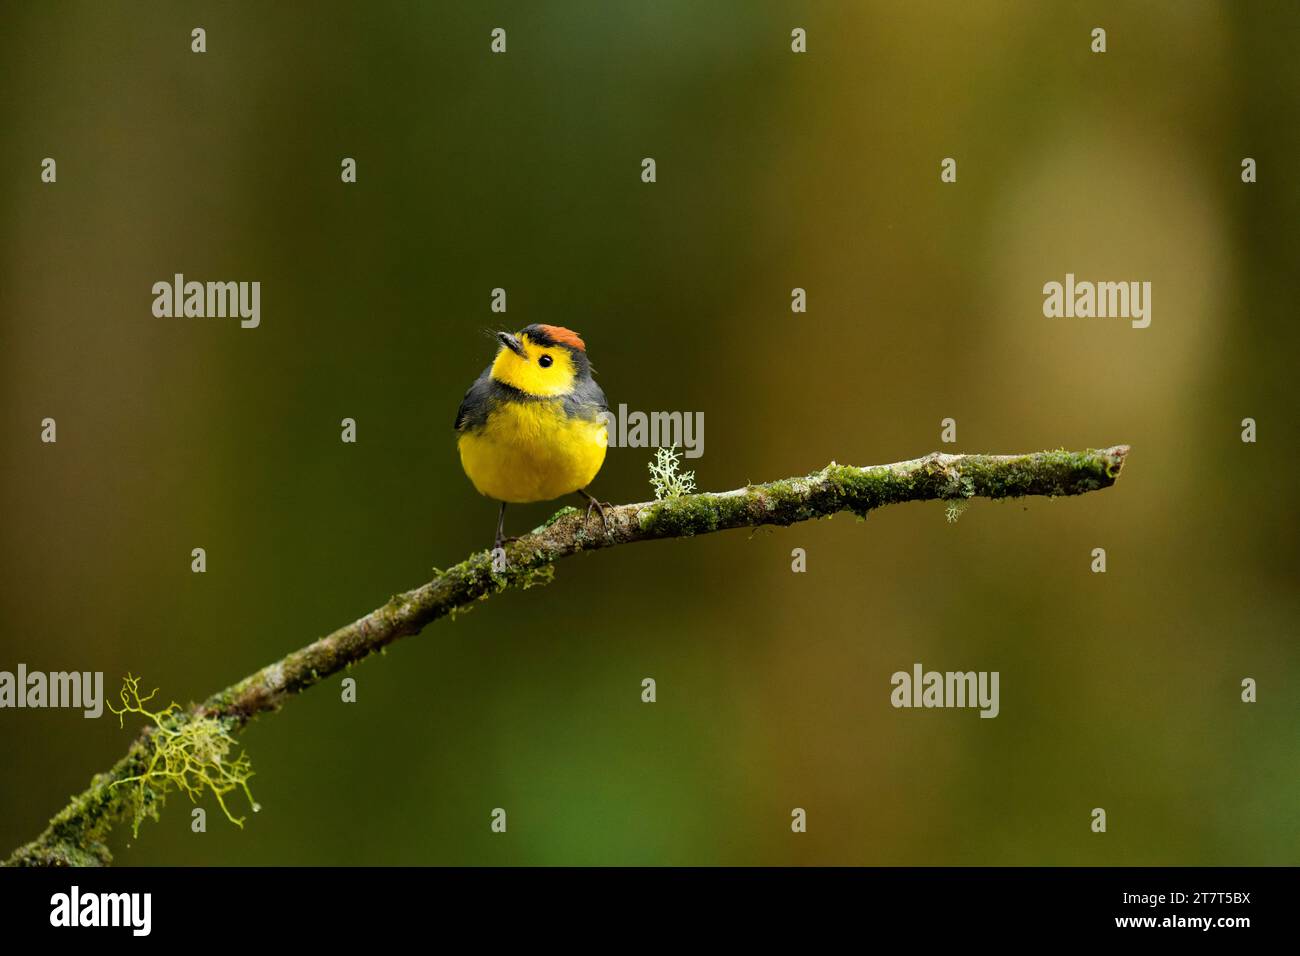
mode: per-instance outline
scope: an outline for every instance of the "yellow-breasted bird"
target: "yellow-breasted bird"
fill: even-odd
[[[454,422],[463,469],[479,493],[501,502],[494,548],[502,546],[506,504],[551,500],[576,491],[588,501],[587,519],[595,509],[604,521],[604,506],[585,490],[601,468],[607,450],[606,396],[593,379],[584,343],[577,333],[562,327],[533,323],[517,333],[497,332],[500,345],[494,360],[467,390]]]

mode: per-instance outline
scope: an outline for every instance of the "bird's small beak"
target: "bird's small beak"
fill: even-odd
[[[522,345],[518,338],[513,334],[506,332],[498,332],[497,337],[502,344],[520,357],[526,358],[526,354]]]

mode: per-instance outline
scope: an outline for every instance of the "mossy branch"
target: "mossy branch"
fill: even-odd
[[[506,548],[506,568],[495,569],[490,552],[478,552],[415,589],[396,595],[378,609],[266,667],[192,708],[194,718],[218,718],[233,732],[257,714],[277,709],[285,700],[407,635],[417,634],[430,623],[510,588],[526,588],[549,581],[556,561],[577,553],[648,540],[686,537],[730,529],[792,524],[848,511],[860,516],[885,505],[913,501],[1077,495],[1110,487],[1118,478],[1130,448],[1123,446],[1081,452],[1051,451],[1012,456],[936,454],[890,465],[854,467],[834,463],[813,474],[717,493],[686,494],[653,502],[607,507],[605,524],[569,507]],[[57,815],[43,834],[11,855],[8,865],[97,865],[112,862],[105,840],[112,823],[131,818],[130,788],[117,785],[147,773],[156,750],[153,727],[134,741],[127,754]]]

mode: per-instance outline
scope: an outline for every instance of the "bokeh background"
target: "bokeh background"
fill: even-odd
[[[104,670],[109,689],[129,670],[178,701],[201,699],[489,543],[496,511],[461,475],[450,424],[463,391],[493,352],[483,329],[547,321],[580,329],[612,404],[705,412],[705,456],[691,464],[706,489],[936,451],[942,417],[958,420],[957,450],[1002,452],[1133,444],[1120,484],[1085,498],[974,504],[955,526],[934,503],[780,529],[640,545],[563,562],[551,587],[501,596],[357,666],[358,703],[341,704],[335,677],[245,732],[261,812],[239,831],[209,806],[208,833],[191,834],[188,801],[173,796],[161,821],[115,835],[118,862],[139,864],[1295,864],[1300,857],[1295,375],[1300,74],[1295,6],[1269,3],[592,3],[8,4],[0,17],[0,505],[0,668]],[[6,854],[122,753],[136,729],[66,711],[0,711],[0,844]],[[928,668],[1001,671],[1001,716],[891,709],[889,675],[918,661]],[[261,280],[263,324],[153,318],[151,285],[178,272],[200,280]],[[1153,282],[1153,324],[1043,318],[1041,287],[1064,276]],[[646,499],[648,449],[614,449],[594,488],[613,502]],[[511,510],[515,533],[552,513],[542,505]],[[507,28],[508,54],[489,54],[489,30]],[[489,833],[491,808],[508,809],[509,834]],[[488,312],[495,286],[509,290],[507,317]],[[1089,573],[1091,548],[1108,549],[1109,573]],[[790,314],[792,287],[808,289],[808,314]],[[340,183],[342,157],[358,159],[359,183]],[[359,421],[358,444],[340,443],[342,417]],[[1092,27],[1108,29],[1108,53],[1089,52]],[[58,159],[57,185],[39,182],[43,157]],[[1259,161],[1259,183],[1240,182],[1242,157]],[[207,548],[208,573],[190,573],[191,548]],[[808,30],[809,53],[789,52],[793,27]],[[38,440],[43,417],[58,420],[57,445]],[[789,832],[794,806],[809,811],[808,833]],[[207,54],[189,52],[192,27],[207,29]],[[958,159],[958,183],[938,181],[945,156]],[[1244,416],[1259,421],[1258,444],[1240,442]],[[1259,681],[1258,704],[1239,701],[1245,676]],[[658,160],[658,183],[639,181],[644,156]],[[639,702],[645,676],[658,680],[658,703]],[[790,572],[793,547],[808,550],[807,574]],[[1088,828],[1096,806],[1109,812],[1108,834]]]

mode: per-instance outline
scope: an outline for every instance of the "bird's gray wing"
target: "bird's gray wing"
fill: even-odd
[[[474,381],[466,392],[457,412],[454,428],[458,431],[481,426],[486,420],[489,408],[489,401],[492,391],[492,381],[489,367]]]
[[[608,412],[607,399],[599,385],[590,377],[586,377],[576,383],[574,390],[565,397],[565,410],[569,415],[594,420],[603,413]]]

